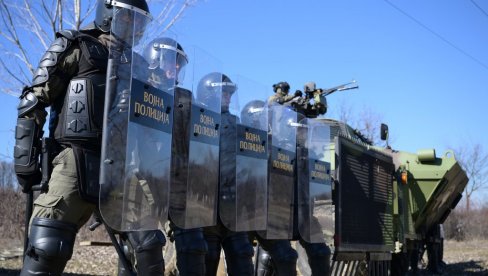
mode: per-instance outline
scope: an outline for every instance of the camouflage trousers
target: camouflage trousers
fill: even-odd
[[[31,219],[35,217],[48,218],[71,223],[76,224],[79,229],[87,222],[96,208],[95,204],[88,202],[81,198],[78,189],[78,179],[74,151],[70,148],[66,148],[57,155],[53,160],[53,169],[49,185],[48,193],[43,193],[35,200],[33,212]]]

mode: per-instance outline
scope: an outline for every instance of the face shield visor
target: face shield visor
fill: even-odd
[[[182,50],[178,49],[177,45],[169,45],[162,43],[154,43],[151,48],[147,56],[148,61],[149,65],[149,69],[154,70],[161,71],[164,75],[166,79],[176,79],[177,82],[183,82],[185,75],[185,68],[188,62],[187,56]]]
[[[231,99],[233,95],[237,89],[237,85],[235,83],[229,82],[208,82],[207,85],[208,86],[210,91],[214,90],[218,90],[222,91],[222,98],[221,102],[222,110],[224,111],[228,111],[231,104]]]
[[[135,9],[130,9],[119,7],[114,7],[114,12],[111,27],[111,33],[117,40],[119,42],[127,47],[132,47],[138,44],[144,33],[145,29],[147,25],[151,20],[150,16],[146,13],[142,13]]]

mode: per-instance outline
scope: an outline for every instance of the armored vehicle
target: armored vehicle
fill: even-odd
[[[335,225],[332,245],[334,249],[332,268],[332,275],[352,275],[368,273],[366,275],[404,275],[408,269],[410,256],[417,253],[430,233],[437,225],[442,224],[460,200],[468,179],[465,172],[456,160],[453,151],[448,151],[440,157],[436,156],[434,149],[420,150],[416,154],[384,147],[373,146],[363,135],[345,123],[330,119],[314,119],[330,124],[331,158],[331,168]],[[382,125],[382,139],[387,139],[388,129],[387,125]],[[302,274],[306,272],[307,268],[300,267]],[[324,233],[328,242],[327,236],[331,233]]]

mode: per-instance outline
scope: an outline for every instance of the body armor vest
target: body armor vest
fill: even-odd
[[[76,46],[76,41],[81,51],[78,67],[78,72],[72,78],[69,84],[64,98],[59,99],[53,106],[53,111],[58,119],[53,122],[54,133],[54,137],[60,144],[78,144],[87,147],[92,146],[99,147],[102,135],[103,115],[105,93],[106,73],[108,58],[108,49],[104,46],[94,37],[80,33],[71,38]]]

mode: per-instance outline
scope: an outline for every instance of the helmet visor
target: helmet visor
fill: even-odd
[[[188,61],[186,54],[181,50],[177,48],[177,45],[169,45],[161,43],[154,43],[151,47],[151,49],[147,57],[148,67],[153,70],[156,69],[160,69],[165,73],[167,78],[173,78],[179,81],[183,81],[185,72],[185,66],[187,65]]]
[[[143,35],[147,24],[151,21],[150,17],[135,11],[123,8],[115,7],[112,21],[111,30],[112,35],[120,42],[127,46],[131,47],[137,45],[137,44]]]

